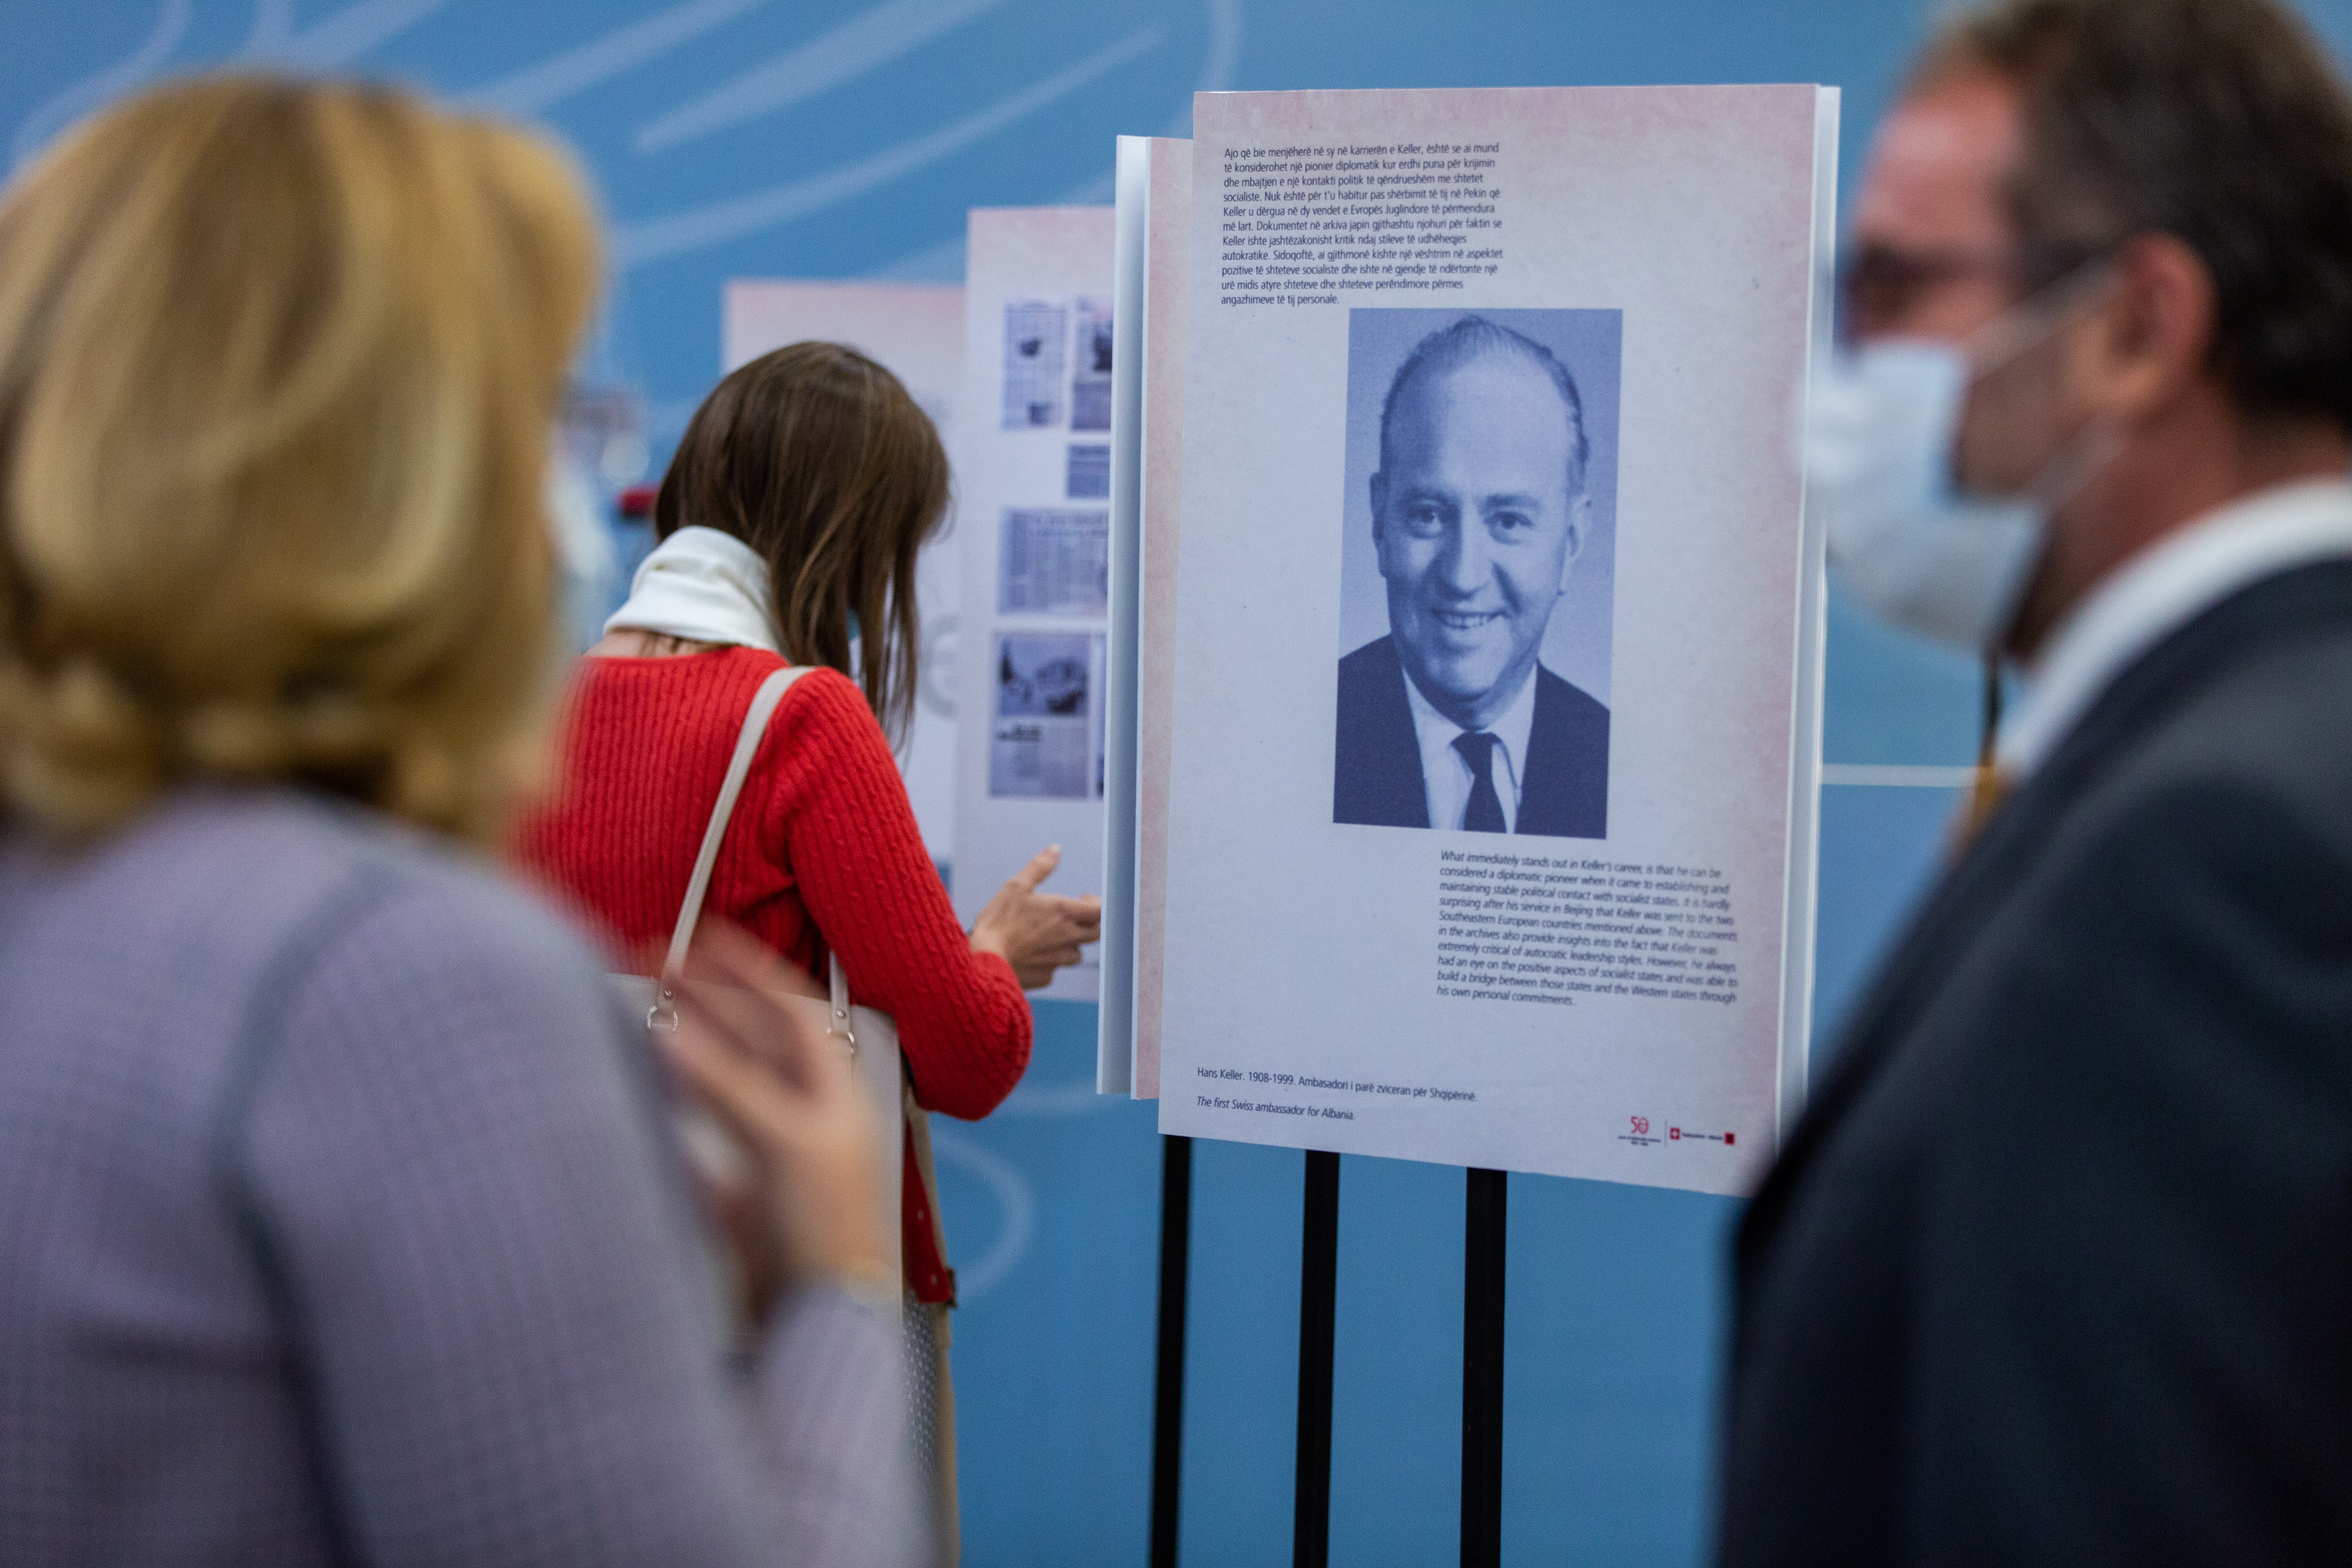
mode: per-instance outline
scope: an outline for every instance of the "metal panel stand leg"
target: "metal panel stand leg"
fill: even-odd
[[[1462,1568],[1499,1568],[1502,1479],[1507,1173],[1472,1167],[1466,1181],[1461,1529]]]
[[[1192,1166],[1192,1138],[1170,1135],[1163,1137],[1162,1199],[1150,1552],[1150,1568],[1176,1568],[1178,1553]]]
[[[1339,1171],[1339,1154],[1311,1150],[1306,1153],[1301,1269],[1299,1382],[1294,1531],[1294,1568],[1326,1568],[1328,1553],[1333,1383],[1332,1379]]]

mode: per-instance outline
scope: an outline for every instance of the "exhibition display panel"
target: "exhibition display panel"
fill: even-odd
[[[1151,142],[1122,167],[1122,226],[1141,286],[1121,290],[1122,336],[1143,351],[1113,450],[1136,467],[1113,545],[1136,563],[1132,608],[1110,627],[1136,654],[1112,710],[1136,715],[1132,826],[1108,852],[1134,871],[1106,926],[1133,943],[1127,1013],[1104,1021],[1102,1082],[1160,1096],[1163,1131],[1726,1193],[1750,1187],[1801,1099],[1810,990],[1822,642],[1822,554],[1790,434],[1811,362],[1829,346],[1825,269],[1833,221],[1836,92],[1804,86],[1202,94],[1182,218],[1175,143]],[[1181,374],[1181,420],[1162,419],[1169,373]]]
[[[955,447],[962,586],[956,679],[960,714],[954,899],[967,926],[1003,883],[1048,844],[1059,844],[1063,860],[1045,890],[1072,895],[1096,893],[1101,886],[1110,490],[1113,211],[1108,207],[977,208],[969,215],[965,313],[965,390]],[[1095,1001],[1099,961],[1093,949],[1038,994],[1055,1000]]]

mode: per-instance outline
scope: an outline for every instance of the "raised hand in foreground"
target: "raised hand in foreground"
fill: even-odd
[[[867,1295],[887,1295],[895,1276],[884,1248],[897,1228],[883,1225],[874,1119],[859,1095],[848,1050],[823,1029],[823,1012],[799,1000],[816,989],[753,939],[719,921],[704,921],[677,994],[678,1027],[662,1037],[664,1051],[689,1091],[734,1136],[752,1170],[741,1193],[712,1194],[743,1261],[748,1300],[756,1321],[785,1286],[834,1281]]]

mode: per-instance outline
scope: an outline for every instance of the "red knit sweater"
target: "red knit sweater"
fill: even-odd
[[[926,851],[888,745],[860,689],[840,672],[816,668],[794,683],[777,709],[746,781],[709,883],[705,910],[743,927],[822,981],[830,952],[838,952],[854,1000],[893,1017],[920,1105],[964,1119],[983,1117],[1007,1096],[1026,1067],[1032,1042],[1031,1011],[1011,968],[1001,957],[973,952]],[[519,825],[513,856],[608,931],[623,965],[650,973],[671,934],[713,803],[756,687],[785,661],[761,650],[739,647],[680,658],[584,659],[568,697],[562,727],[561,783],[551,804]],[[907,1183],[909,1287],[934,1300],[921,1274],[938,1265],[918,1183]]]

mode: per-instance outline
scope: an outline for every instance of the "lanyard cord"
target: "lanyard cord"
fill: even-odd
[[[1975,778],[1953,845],[1956,855],[1973,840],[2000,803],[2004,788],[1996,768],[1996,750],[2002,707],[2001,662],[1998,650],[1988,648],[1983,657],[1982,728]]]
[[[1990,773],[1994,766],[2003,701],[2000,656],[1996,649],[1988,647],[1982,657],[1982,680],[1981,731],[1977,765],[1980,773]]]

